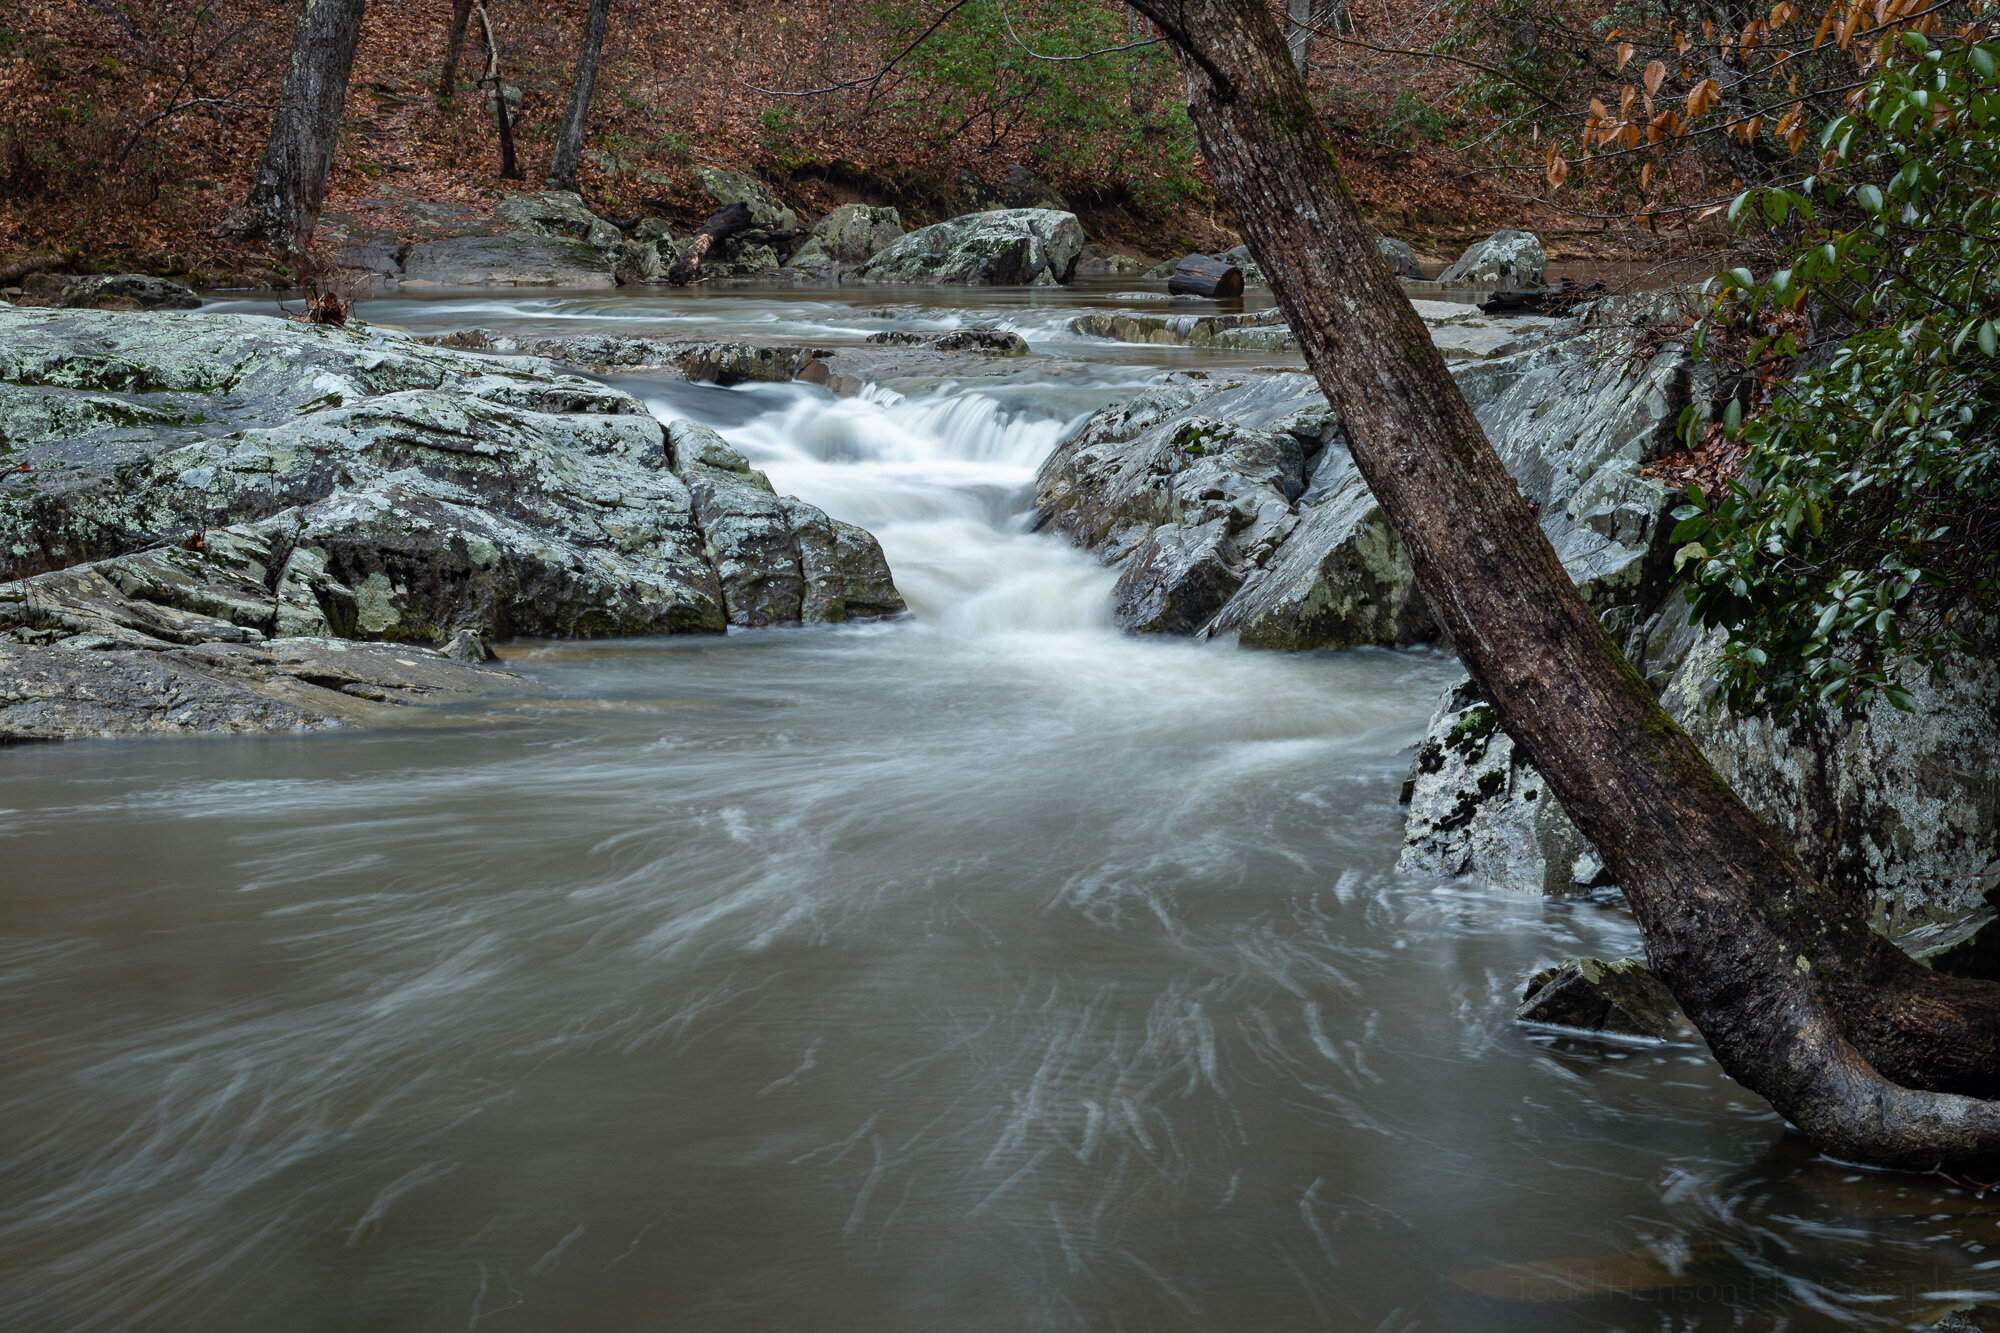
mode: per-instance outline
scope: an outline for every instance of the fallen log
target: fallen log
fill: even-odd
[[[65,261],[62,256],[53,254],[41,254],[31,256],[0,268],[0,286],[10,285],[30,274],[62,265]]]
[[[731,204],[712,215],[697,229],[688,245],[667,275],[668,282],[676,286],[685,285],[696,277],[703,261],[714,243],[752,230],[753,218],[749,205],[740,202]]]
[[[1567,280],[1558,288],[1507,290],[1493,292],[1478,308],[1484,313],[1522,315],[1530,314],[1557,315],[1566,313],[1585,298],[1602,293],[1607,289],[1601,279],[1581,288]]]
[[[1182,259],[1168,279],[1168,293],[1175,295],[1188,295],[1216,298],[1238,298],[1243,294],[1244,278],[1239,268],[1217,257],[1200,254],[1190,254]]]

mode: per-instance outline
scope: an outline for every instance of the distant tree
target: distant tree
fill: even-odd
[[[577,170],[606,29],[611,0],[590,0],[569,101],[556,140],[546,182],[549,188],[573,191],[577,189]]]
[[[437,99],[440,107],[449,107],[456,95],[459,65],[462,57],[464,42],[473,8],[473,0],[453,0],[453,9],[445,57],[440,73],[437,90]]]
[[[304,254],[317,222],[342,117],[347,86],[361,30],[365,0],[302,0],[294,31],[289,62],[267,143],[247,196],[223,224],[224,234],[265,240],[291,254]]]

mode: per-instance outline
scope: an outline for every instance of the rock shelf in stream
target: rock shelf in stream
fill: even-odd
[[[141,708],[144,695],[190,691],[190,672],[238,686],[247,674],[269,681],[289,673],[255,655],[273,640],[352,640],[412,646],[401,655],[454,684],[383,686],[385,699],[461,693],[497,674],[425,653],[469,631],[483,639],[676,633],[896,615],[904,606],[873,536],[782,495],[707,426],[655,420],[636,398],[527,356],[502,357],[260,316],[0,309],[0,578],[0,639],[12,644],[0,672],[1,732],[16,737],[298,726],[310,705],[288,696],[277,707]],[[131,681],[62,721],[43,706],[20,712],[39,680],[69,680],[94,651]],[[171,653],[145,672],[121,654]]]

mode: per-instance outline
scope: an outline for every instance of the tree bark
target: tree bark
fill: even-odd
[[[1241,269],[1218,258],[1200,254],[1191,254],[1182,259],[1168,279],[1168,293],[1175,295],[1189,295],[1214,298],[1241,298],[1245,282]]]
[[[450,105],[455,99],[459,66],[462,56],[465,37],[473,7],[472,0],[454,0],[445,58],[441,69],[437,92],[438,105],[442,108]]]
[[[611,0],[590,0],[584,33],[579,50],[570,98],[556,141],[546,183],[549,188],[577,191],[577,169],[606,28]]]
[[[364,0],[303,0],[295,27],[287,72],[273,120],[270,136],[248,195],[222,227],[226,234],[269,241],[294,254],[304,253],[315,228],[335,147],[364,11]]]
[[[1322,389],[1344,420],[1354,460],[1411,556],[1417,578],[1512,737],[1533,760],[1628,895],[1651,962],[1732,1078],[1766,1098],[1821,1150],[1841,1159],[1916,1170],[2000,1171],[2000,1085],[2000,986],[1930,975],[1867,926],[1862,903],[1814,882],[1773,831],[1749,810],[1663,710],[1575,589],[1364,225],[1276,24],[1262,0],[1134,0],[1182,52],[1191,112],[1217,189],[1230,204]]]

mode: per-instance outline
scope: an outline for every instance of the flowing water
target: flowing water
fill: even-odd
[[[1558,1330],[1917,1327],[1960,1292],[2000,1291],[2000,1201],[1930,1180],[1873,1176],[1814,1159],[1696,1046],[1622,1045],[1523,1031],[1509,1017],[1525,973],[1564,954],[1632,952],[1637,933],[1615,901],[1552,902],[1397,873],[1399,779],[1452,663],[1430,652],[1276,655],[1123,637],[1108,624],[1109,572],[1024,523],[1035,468],[1077,416],[1170,368],[1269,362],[1068,339],[1060,321],[1106,292],[834,297],[723,291],[636,297],[513,296],[370,304],[367,317],[414,327],[767,335],[838,345],[875,330],[997,321],[1071,361],[954,384],[910,382],[841,400],[802,385],[723,390],[624,377],[661,412],[712,421],[788,490],[878,533],[915,615],[895,624],[615,643],[517,645],[511,665],[555,689],[390,730],[328,737],[74,745],[0,750],[0,1327],[150,1330]]]

